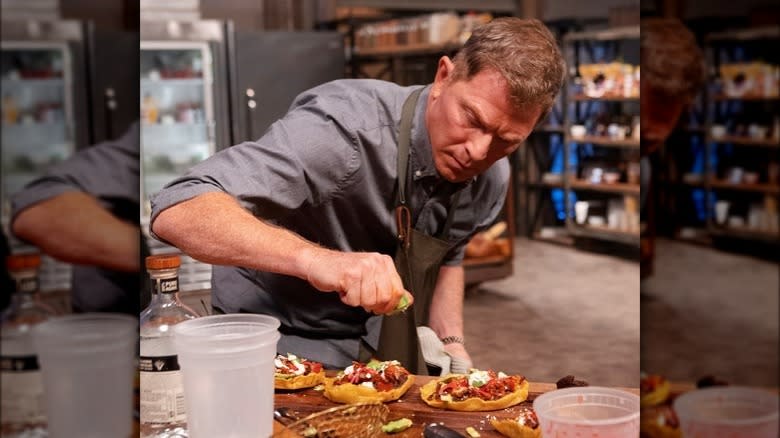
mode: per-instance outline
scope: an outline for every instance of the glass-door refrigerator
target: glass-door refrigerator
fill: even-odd
[[[152,254],[176,252],[177,250],[151,237],[149,233],[150,197],[174,179],[184,174],[189,167],[207,158],[221,148],[231,145],[228,112],[228,86],[226,74],[225,22],[214,21],[183,22],[171,21],[149,21],[141,23],[140,64],[141,153],[141,224]],[[180,271],[180,290],[210,289],[211,267],[185,256]]]
[[[0,88],[2,96],[2,137],[0,147],[2,151],[2,183],[0,187],[3,232],[8,236],[11,252],[28,252],[36,250],[10,234],[11,196],[23,188],[26,184],[42,175],[49,166],[68,159],[78,148],[88,144],[89,120],[87,108],[85,48],[84,24],[76,21],[2,21]],[[70,289],[71,266],[48,257],[43,257],[39,274],[41,291]]]

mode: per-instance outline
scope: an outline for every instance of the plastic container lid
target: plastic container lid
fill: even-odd
[[[146,268],[151,270],[164,269],[168,269],[179,268],[181,265],[181,257],[177,254],[162,254],[158,255],[154,255],[146,257],[145,264]]]
[[[33,330],[34,341],[39,351],[45,352],[48,356],[67,357],[81,359],[91,354],[102,354],[107,360],[112,358],[113,353],[125,350],[127,346],[138,342],[138,323],[137,318],[129,315],[113,313],[84,313],[80,314],[58,316],[50,319],[36,326]]]
[[[177,342],[182,349],[192,353],[210,355],[230,354],[243,352],[275,342],[278,338],[279,320],[268,315],[250,314],[229,314],[225,315],[215,315],[188,320],[175,325],[173,329]]]

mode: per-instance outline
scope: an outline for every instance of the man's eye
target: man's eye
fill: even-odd
[[[481,126],[479,122],[474,115],[474,114],[469,111],[466,111],[466,118],[469,125],[474,127],[481,128]]]

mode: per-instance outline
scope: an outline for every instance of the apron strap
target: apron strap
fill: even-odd
[[[407,173],[410,151],[410,145],[411,127],[417,102],[423,88],[414,91],[405,101],[402,108],[402,114],[399,129],[399,137],[397,157],[397,175],[398,187],[396,213],[397,237],[401,245],[407,250],[410,243],[410,234],[412,226],[411,221],[411,213],[406,204]]]
[[[410,145],[411,127],[417,102],[423,88],[416,90],[406,99],[402,108],[402,116],[399,129],[398,153],[397,162],[398,184],[398,201],[401,206],[406,205],[406,193],[407,173],[409,157]]]

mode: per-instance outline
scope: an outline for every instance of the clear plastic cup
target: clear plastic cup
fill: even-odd
[[[137,317],[127,315],[104,313],[88,313],[55,317],[33,328],[33,338],[43,378],[49,437],[56,438],[78,437],[83,438],[128,437],[132,435],[133,401],[132,392],[135,367],[135,354],[138,341]]]
[[[264,315],[242,314],[230,314],[204,317],[183,322],[173,326],[174,342],[182,372],[189,433],[190,438],[249,438],[266,437],[272,435],[274,384],[274,360],[279,333],[280,322],[275,318]]]
[[[735,386],[707,388],[688,392],[677,397],[673,403],[673,408],[678,416],[683,437],[692,438],[778,438],[778,394],[765,390]]]
[[[638,395],[615,389],[599,387],[577,387],[552,391],[542,394],[534,400],[533,407],[539,419],[542,435],[546,438],[579,437],[622,438],[639,436],[640,426],[640,401]]]

